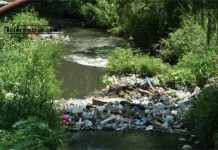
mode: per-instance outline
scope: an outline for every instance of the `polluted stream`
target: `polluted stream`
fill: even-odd
[[[115,37],[110,36],[96,29],[87,28],[83,28],[80,22],[68,20],[59,19],[54,22],[61,25],[63,34],[70,40],[66,45],[66,50],[63,55],[61,60],[61,64],[58,70],[58,77],[61,82],[62,96],[64,99],[75,98],[80,99],[96,90],[100,90],[102,87],[100,80],[104,70],[107,65],[107,58],[110,52],[117,47],[128,47],[128,42],[121,38]],[[123,132],[119,131],[80,131],[72,133],[73,137],[73,140],[67,149],[86,149],[95,150],[118,149],[146,149],[150,150],[169,149],[181,149],[183,145],[189,143],[188,136],[184,134],[166,133],[162,133],[143,131],[127,131]],[[186,141],[179,141],[179,138],[183,138],[186,137]]]
[[[76,23],[64,23],[64,25],[62,21],[62,30],[65,36],[67,36],[69,40],[68,44],[66,46],[66,51],[62,57],[58,76],[62,83],[61,86],[63,92],[61,97],[68,98],[81,98],[88,95],[95,90],[99,90],[102,86],[100,80],[104,70],[107,64],[107,57],[112,50],[117,47],[127,47],[128,43],[124,40],[120,38],[110,36],[99,31],[95,29],[87,29],[80,27],[80,24]]]

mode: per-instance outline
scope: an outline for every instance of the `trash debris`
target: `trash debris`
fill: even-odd
[[[66,111],[70,113],[82,113],[84,108],[86,107],[84,106],[72,106],[66,109]]]
[[[189,91],[185,88],[176,89],[164,88],[159,85],[156,78],[141,78],[136,75],[129,75],[131,76],[117,77],[114,76],[110,78],[112,83],[107,87],[93,96],[82,100],[65,100],[55,101],[55,102],[63,112],[63,123],[71,130],[115,130],[119,131],[128,130],[143,130],[147,131],[154,130],[163,130],[171,132],[174,130],[185,132],[187,129],[183,121],[183,114],[188,111],[191,103],[200,91],[200,88],[196,87],[194,91]],[[187,144],[183,146],[187,149]]]
[[[117,116],[113,115],[112,116],[100,122],[102,123],[99,124],[103,125],[107,124],[106,123],[111,121],[115,119],[116,117]]]
[[[154,130],[152,129],[155,128],[151,125],[148,125],[150,126],[146,127],[146,131]]]
[[[70,121],[70,115],[66,114],[63,115],[63,120],[67,122]]]

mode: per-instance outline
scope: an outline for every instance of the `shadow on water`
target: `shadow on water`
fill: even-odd
[[[168,149],[172,150],[181,149],[181,147],[186,143],[183,141],[178,141],[178,139],[182,136],[179,134],[168,134],[147,132],[146,134],[145,132],[133,131],[124,133],[113,131],[86,131],[82,132],[77,132],[73,133],[74,137],[72,144],[71,144],[69,149],[83,150],[87,149],[88,150],[157,150]]]

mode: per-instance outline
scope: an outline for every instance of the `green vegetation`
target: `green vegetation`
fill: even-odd
[[[56,79],[56,75],[55,70],[58,64],[58,62],[63,46],[61,46],[60,41],[54,40],[50,41],[37,38],[32,39],[27,36],[18,36],[21,34],[14,35],[4,34],[1,30],[0,37],[1,40],[0,45],[1,46],[0,53],[0,116],[0,149],[59,149],[64,145],[61,136],[60,119],[60,115],[55,108],[52,99],[56,98],[60,93],[58,86],[58,82]],[[5,19],[1,25],[2,30],[4,26],[14,27],[12,26],[27,24],[43,24],[48,22],[44,19],[39,19],[37,13],[33,11],[23,12],[14,15],[12,19]]]
[[[189,17],[184,19],[185,21],[183,26],[174,32],[170,33],[168,39],[162,39],[161,42],[163,49],[163,59],[166,61],[170,62],[171,64],[175,64],[177,63],[179,58],[181,58],[186,54],[189,52],[197,53],[200,51],[204,50],[206,43],[206,33],[201,26],[193,21],[191,17]]]
[[[62,134],[54,130],[49,127],[48,123],[45,122],[35,117],[31,117],[23,121],[16,122],[13,126],[14,132],[9,132],[2,130],[0,132],[0,138],[1,136],[0,143],[0,148],[3,149],[23,149],[27,150],[32,149],[60,149],[63,147],[64,143],[60,140],[62,137],[60,137]]]
[[[131,48],[123,49],[119,48],[115,50],[110,54],[108,68],[106,69],[107,73],[102,79],[105,84],[109,84],[108,75],[115,74],[119,75],[123,74],[134,73],[143,76],[154,76],[159,75],[163,84],[168,84],[172,85],[179,84],[190,87],[199,86],[203,88],[210,78],[217,76],[218,70],[218,2],[215,0],[114,0],[72,0],[64,1],[61,0],[50,3],[46,2],[49,7],[40,7],[47,5],[39,3],[35,4],[35,8],[44,12],[56,13],[65,16],[65,15],[78,17],[84,21],[89,25],[93,25],[112,34],[122,36],[130,40],[135,47],[149,48],[154,44],[158,43],[161,47],[161,51],[158,56],[152,56],[136,52]],[[59,138],[56,133],[58,130],[58,114],[54,108],[51,100],[58,95],[59,91],[57,87],[58,83],[55,77],[55,72],[61,47],[59,41],[45,41],[38,39],[33,40],[24,35],[5,35],[0,29],[0,61],[1,65],[0,72],[0,137],[4,137],[0,141],[6,148],[16,146],[17,143],[23,143],[22,145],[51,148],[53,148],[51,143],[57,144]],[[213,86],[205,89],[193,107],[190,116],[193,125],[201,140],[207,146],[218,145],[217,137],[217,87]],[[1,24],[1,28],[5,26],[13,27],[19,24],[49,24],[46,20],[38,17],[37,12],[32,11],[28,12],[22,12],[14,16],[11,20],[7,19]],[[30,141],[34,138],[28,132],[34,132],[40,138],[32,143],[26,143],[23,137],[29,137]],[[32,126],[34,122],[37,122],[38,131]],[[43,132],[47,132],[50,138],[46,139]],[[14,96],[4,96],[10,92]],[[149,54],[155,54],[152,48]],[[144,53],[148,49],[142,49]],[[27,127],[26,124],[30,124],[30,128]]]
[[[160,58],[149,57],[148,55],[138,54],[134,55],[131,49],[123,49],[120,48],[116,49],[110,54],[109,59],[109,63],[107,68],[107,72],[110,74],[121,74],[132,73],[136,73],[140,75],[152,76],[163,73],[165,71],[167,67],[166,66]]]
[[[131,49],[116,49],[118,50],[114,50],[110,55],[108,59],[109,63],[107,68],[108,72],[110,72],[111,74],[118,73],[116,74],[121,74],[130,73],[134,71],[134,64],[133,64],[134,62],[133,53]]]
[[[136,73],[140,75],[151,76],[160,75],[163,82],[172,85],[178,84],[183,85],[190,87],[193,87],[197,85],[203,87],[206,83],[209,78],[214,77],[217,73],[217,55],[215,51],[209,51],[206,56],[205,53],[201,51],[195,53],[191,52],[188,53],[181,58],[176,66],[169,67],[171,65],[166,64],[159,58],[152,57],[147,55],[140,54],[136,53],[134,56],[132,49],[122,49],[118,48],[111,53],[109,57],[109,63],[106,72],[110,74],[117,74]]]
[[[110,85],[112,82],[109,80],[109,76],[106,74],[104,74],[101,79],[101,83],[104,85]]]
[[[109,1],[105,0],[97,0],[95,5],[94,5],[91,3],[87,3],[82,7],[82,11],[83,15],[88,16],[86,17],[91,17],[95,16],[94,20],[96,21],[96,25],[103,27],[107,29],[108,28],[112,28],[116,26],[118,24],[119,18],[117,10],[118,9],[116,3],[115,5],[113,0],[111,4]]]
[[[6,19],[4,22],[4,27],[14,28],[18,26],[22,27],[23,28],[28,28],[28,25],[48,25],[48,21],[46,19],[40,18],[38,16],[39,14],[35,11],[32,9],[13,15],[11,20]],[[16,38],[17,41],[19,41],[25,38],[27,38],[27,34],[10,34],[9,37],[12,38]],[[21,25],[23,26],[20,26]],[[3,30],[2,31],[3,33]]]
[[[218,109],[218,98],[217,100],[218,93],[218,89],[217,85],[213,85],[215,86],[211,86],[203,90],[203,91],[196,102],[193,106],[191,111],[189,115],[189,122],[191,122],[195,128],[196,132],[200,138],[201,142],[207,147],[211,147],[215,142],[217,145],[217,135],[218,125],[217,127],[218,121],[218,117],[217,119],[218,112],[217,107]]]
[[[86,20],[91,21],[99,27],[108,29],[108,32],[115,34],[122,35],[129,37],[131,36],[135,42],[139,45],[144,46],[150,46],[153,42],[158,41],[160,36],[164,35],[164,29],[167,30],[166,26],[169,26],[164,23],[168,16],[161,16],[160,12],[165,11],[164,6],[164,1],[162,0],[147,1],[139,0],[126,1],[126,0],[97,0],[94,2],[92,1],[84,3],[84,4],[81,8],[83,16]]]
[[[197,85],[201,87],[203,87],[206,83],[209,78],[213,77],[217,74],[218,70],[217,65],[217,60],[218,56],[214,51],[210,51],[212,52],[208,52],[205,56],[205,53],[201,53],[197,54],[189,53],[182,58],[179,62],[178,67],[188,69],[190,69],[192,74],[195,76]]]

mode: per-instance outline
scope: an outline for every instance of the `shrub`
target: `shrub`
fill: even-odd
[[[217,61],[218,55],[214,52],[209,51],[207,54],[203,53],[193,53],[191,52],[186,55],[185,55],[179,60],[178,67],[183,68],[188,68],[190,69],[192,74],[195,76],[197,84],[202,87],[205,85],[208,79],[215,76],[215,75],[218,71],[217,69],[218,69],[216,65]]]
[[[134,57],[133,53],[131,49],[124,49],[119,48],[115,49],[109,56],[108,61],[108,66],[107,71],[112,74],[121,74],[130,73],[134,72]]]
[[[156,75],[161,74],[167,70],[167,65],[163,63],[163,61],[159,58],[152,57],[147,55],[137,55],[135,58],[135,63],[136,69],[139,74],[149,76],[151,77]]]
[[[2,150],[6,150],[10,149],[12,145],[18,141],[21,137],[21,135],[17,134],[16,133],[4,130],[0,130],[0,149]]]
[[[182,27],[176,30],[176,31],[169,34],[169,38],[167,39],[162,39],[161,42],[160,42],[163,48],[163,54],[162,52],[163,58],[164,60],[169,62],[172,64],[176,64],[179,58],[181,58],[186,54],[189,52],[191,52],[196,53],[200,51],[204,51],[206,43],[206,33],[201,26],[194,22],[192,18],[189,18],[184,20],[184,23]]]
[[[112,83],[109,79],[109,76],[106,74],[104,74],[101,78],[101,83],[105,85],[110,85]]]
[[[52,149],[57,150],[63,148],[64,144],[61,137],[62,133],[53,129],[51,129],[47,123],[35,117],[29,117],[29,118],[23,121],[18,122],[13,125],[13,129],[16,131],[10,132],[3,130],[0,131],[0,148],[3,149],[22,149],[26,150],[33,149]]]
[[[203,90],[199,97],[196,101],[192,107],[192,108],[189,113],[188,119],[189,121],[193,126],[196,132],[199,137],[201,142],[207,147],[209,147],[213,146],[215,141],[214,142],[213,136],[214,138],[215,133],[218,129],[218,125],[217,127],[218,121],[218,116],[217,118],[218,112],[218,98],[217,100],[218,94],[218,89],[217,85],[213,85]]]
[[[192,87],[196,85],[196,78],[192,72],[189,68],[185,68],[173,67],[173,68],[168,70],[164,73],[161,75],[161,79],[164,80],[162,81],[171,85],[179,84],[180,85],[188,86]]]
[[[60,142],[56,132],[60,126],[59,117],[59,113],[54,107],[52,100],[58,96],[60,92],[56,75],[55,68],[57,67],[61,51],[63,48],[61,43],[55,40],[50,41],[46,40],[42,40],[37,38],[33,39],[29,39],[25,37],[19,37],[9,36],[0,33],[1,38],[8,40],[1,41],[0,60],[1,65],[0,70],[0,129],[5,129],[9,131],[13,131],[12,125],[14,124],[18,129],[14,132],[3,131],[0,136],[5,135],[5,139],[0,140],[6,148],[5,149],[11,148],[28,149],[30,148],[35,149],[56,149],[56,147]],[[13,23],[23,24],[24,23],[40,23],[44,24],[42,20],[38,19],[36,13],[28,12],[23,12],[14,16],[12,20],[6,20],[3,25],[13,25]],[[13,94],[13,96],[7,97],[4,95],[9,92]],[[27,119],[32,116],[34,116],[34,118]],[[6,140],[10,140],[7,144]],[[12,139],[13,136],[16,139]]]
[[[108,72],[111,74],[121,74],[132,73],[136,73],[140,75],[153,76],[163,73],[167,68],[167,65],[163,63],[163,61],[159,58],[152,57],[147,55],[139,54],[137,51],[135,55],[133,54],[132,49],[125,49],[117,48],[119,49],[115,49],[109,56],[109,61],[107,71]]]
[[[13,127],[17,133],[15,134],[19,134],[22,135],[22,138],[21,138],[12,146],[19,149],[60,149],[65,144],[60,140],[61,138],[61,134],[50,128],[48,124],[45,122],[35,117],[31,117],[26,120],[22,121],[20,121],[14,124]]]
[[[27,11],[25,10],[22,12],[15,14],[12,19],[5,19],[3,23],[4,27],[15,28],[20,27],[26,29],[27,29],[29,25],[48,25],[48,21],[45,19],[37,17],[40,15],[37,12],[32,9]],[[27,34],[10,34],[9,37],[14,38],[19,41],[23,39],[27,38]]]
[[[117,7],[116,0],[113,0],[109,2],[108,0],[96,0],[96,4],[95,5],[91,3],[87,3],[84,5],[83,5],[81,9],[83,14],[84,15],[93,19],[96,21],[96,25],[107,29],[108,28],[112,28],[118,25],[119,17],[117,10]]]

